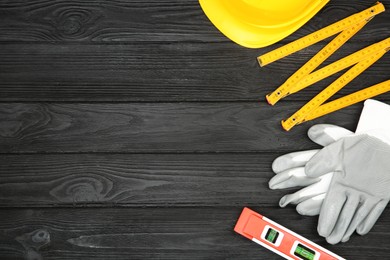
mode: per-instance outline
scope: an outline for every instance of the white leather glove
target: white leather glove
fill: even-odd
[[[373,136],[362,134],[343,138],[327,146],[313,156],[307,163],[305,167],[305,171],[306,175],[313,178],[317,178],[330,172],[334,172],[330,185],[323,203],[321,207],[318,226],[318,231],[321,236],[324,236],[329,243],[334,244],[341,241],[345,242],[355,230],[362,235],[368,233],[377,220],[386,206],[390,199],[390,145]]]
[[[270,184],[270,188],[281,188],[301,186],[309,186],[293,194],[287,195],[282,199],[280,205],[284,206],[290,203],[298,204],[297,211],[304,215],[317,215],[320,211],[321,205],[329,186],[331,178],[329,173],[322,173],[322,178],[310,177],[302,169],[305,165],[317,151],[304,151],[279,157],[274,161],[273,168],[278,175],[283,174],[279,177],[274,177]],[[390,105],[373,100],[367,100],[360,118],[356,132],[357,134],[366,133],[381,140],[390,145]],[[330,228],[326,229],[327,224],[319,224],[319,230],[320,234],[327,237],[328,242],[333,244],[341,241],[346,242],[355,230],[360,234],[366,234],[374,224],[381,213],[379,203],[376,208],[367,219],[362,218],[361,213],[368,212],[363,209],[356,212],[357,218],[354,214],[354,219],[349,226],[339,224],[335,224],[335,228],[329,233]],[[341,138],[352,135],[352,132],[348,132],[339,131],[337,127],[333,128],[329,126],[328,131],[323,129],[327,127],[323,125],[318,125],[309,130],[309,137],[317,143],[326,146]],[[344,217],[339,221],[346,221]],[[381,204],[387,204],[385,201]],[[359,217],[361,221],[359,224]],[[344,235],[342,230],[345,231]]]
[[[290,204],[297,204],[297,212],[302,215],[318,215],[320,211],[321,205],[328,189],[333,172],[328,173],[317,178],[308,177],[305,173],[305,165],[320,149],[312,150],[290,153],[279,157],[275,159],[272,165],[272,169],[277,174],[269,181],[269,187],[272,189],[282,189],[286,188],[308,186],[292,194],[288,194],[282,197],[279,204],[282,208]],[[309,128],[308,135],[311,140],[319,145],[326,146],[346,136],[353,135],[353,132],[339,126],[324,124],[319,124]]]

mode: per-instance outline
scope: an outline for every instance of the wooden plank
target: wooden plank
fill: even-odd
[[[320,50],[324,43],[319,44],[262,68],[257,64],[256,57],[267,50],[246,49],[229,43],[206,44],[202,43],[179,43],[161,44],[93,45],[76,44],[68,45],[28,44],[1,44],[0,53],[0,101],[13,102],[70,101],[74,102],[95,101],[103,102],[128,101],[144,102],[213,101],[251,101],[264,100],[265,95],[273,91],[311,57]],[[390,60],[385,56],[341,91],[341,96],[388,79]],[[307,101],[336,78],[332,77],[285,99],[288,100]],[[326,64],[369,45],[369,43],[349,43],[332,56]],[[390,93],[383,95],[383,99],[390,100]],[[376,41],[370,38],[372,43]],[[273,48],[281,45],[277,44]]]
[[[97,207],[104,207],[112,205],[131,206],[167,206],[171,205],[190,206],[224,206],[269,204],[276,205],[281,197],[293,190],[271,191],[268,187],[268,182],[273,175],[271,168],[272,161],[281,153],[263,153],[259,154],[83,154],[0,155],[0,207],[27,207],[76,206],[93,205]]]
[[[280,259],[280,257],[233,232],[234,225],[241,211],[242,206],[223,208],[136,208],[96,209],[92,208],[80,209],[12,209],[0,211],[0,235],[0,254],[7,259],[21,259],[26,251],[22,245],[46,259],[199,259]],[[316,230],[317,217],[300,217],[292,208],[280,209],[273,207],[264,207],[259,205],[253,209],[342,256],[347,259],[364,260],[371,257],[378,259],[389,259],[390,251],[386,244],[390,237],[390,220],[389,210],[385,211],[383,215],[370,233],[362,237],[354,235],[348,243],[331,246],[318,236]],[[39,244],[31,239],[32,234],[35,238],[38,230],[44,239]]]
[[[27,4],[23,1],[3,1],[0,5],[0,41],[7,42],[96,42],[111,43],[142,42],[172,42],[176,41],[209,42],[229,42],[226,38],[211,24],[203,13],[197,1],[158,1],[154,0],[142,1],[126,1],[122,0],[114,1],[72,1],[58,0],[54,1],[34,0]],[[367,0],[352,3],[347,0],[334,0],[327,4],[322,11],[315,16],[303,28],[285,40],[289,41],[307,34],[354,13],[372,6],[373,1]],[[382,37],[384,32],[389,32],[388,22],[390,14],[386,12],[376,17],[369,30],[359,35],[354,39],[364,41],[368,39]],[[381,1],[386,5],[389,0]]]
[[[83,104],[53,103],[26,104],[4,103],[0,104],[0,133],[1,153],[15,153],[114,152],[142,153],[161,152],[165,153],[198,152],[256,152],[275,151],[279,152],[312,148],[313,144],[306,136],[306,132],[309,126],[320,122],[333,123],[352,129],[356,126],[361,109],[363,104],[356,105],[299,126],[287,133],[280,127],[280,120],[289,116],[301,106],[297,103],[284,102],[274,107],[264,103],[237,103],[159,103]]]

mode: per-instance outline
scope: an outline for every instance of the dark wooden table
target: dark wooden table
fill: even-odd
[[[323,46],[323,42],[261,69],[256,62],[257,56],[372,5],[373,1],[333,0],[301,29],[274,46],[261,49],[247,49],[230,42],[210,23],[195,0],[101,1],[70,1],[16,0],[0,2],[0,259],[281,259],[280,257],[234,233],[233,227],[243,207],[248,206],[348,259],[390,259],[390,210],[385,211],[371,232],[365,236],[354,235],[348,243],[330,246],[316,233],[317,217],[305,217],[298,215],[293,207],[278,208],[278,200],[288,191],[270,191],[267,184],[272,175],[271,164],[275,157],[288,152],[318,147],[306,137],[306,130],[315,123],[332,123],[354,130],[362,107],[361,103],[284,132],[279,122],[301,106],[335,77],[323,81],[311,88],[287,98],[273,107],[265,103],[264,96],[273,90]],[[390,36],[390,10],[375,18],[330,60],[334,60]],[[340,96],[388,79],[390,59],[387,55],[340,92]],[[390,93],[377,98],[390,104]],[[390,9],[390,0],[384,3]]]

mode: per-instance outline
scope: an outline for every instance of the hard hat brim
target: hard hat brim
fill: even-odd
[[[240,13],[240,5],[246,4],[239,0],[199,0],[201,6],[206,15],[213,24],[227,37],[239,45],[250,48],[258,48],[265,47],[277,42],[286,37],[301,27],[317,13],[329,0],[321,0],[311,1],[303,7],[300,7],[295,10],[290,10],[288,14],[282,9],[278,14],[278,10],[268,11],[270,15],[265,15],[255,11],[249,11],[246,5],[246,13]],[[286,19],[281,19],[286,16]]]

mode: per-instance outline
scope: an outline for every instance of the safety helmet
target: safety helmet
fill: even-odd
[[[254,48],[264,47],[272,44],[286,37],[298,29],[316,14],[329,0],[199,0],[202,9],[210,20],[223,34],[236,43],[245,47]]]

